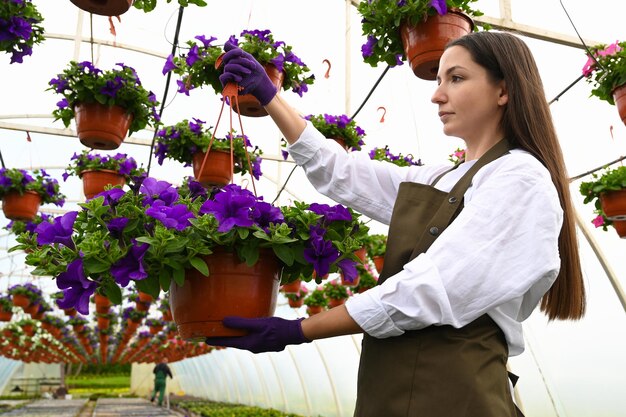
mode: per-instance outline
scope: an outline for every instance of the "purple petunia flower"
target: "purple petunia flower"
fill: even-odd
[[[143,194],[147,197],[143,201],[144,206],[153,204],[154,201],[158,200],[162,200],[166,205],[170,205],[179,198],[178,191],[169,183],[165,181],[159,181],[152,177],[148,177],[143,182],[139,190]]]
[[[372,55],[374,46],[377,42],[377,38],[372,35],[369,35],[365,44],[361,46],[361,50],[363,58],[366,58]]]
[[[446,1],[444,0],[430,0],[430,6],[434,8],[438,13],[440,15],[445,15],[447,12],[447,8]]]
[[[125,257],[112,266],[110,271],[116,282],[123,287],[126,287],[132,279],[136,281],[145,279],[148,275],[145,269],[143,261],[145,254],[151,245],[145,243],[137,244],[137,242],[133,240],[133,244]]]
[[[127,218],[121,217],[123,218],[114,218],[107,224],[107,228],[112,235],[116,237],[121,237],[122,233],[124,229],[128,223],[129,219]]]
[[[46,245],[54,243],[58,243],[73,249],[75,246],[72,239],[73,227],[76,218],[79,213],[75,211],[72,211],[54,219],[53,223],[45,222],[40,223],[35,230],[37,234],[37,241],[38,245]]]
[[[206,201],[201,207],[199,211],[200,214],[213,214],[219,223],[218,232],[226,233],[236,226],[243,227],[250,227],[255,223],[251,216],[251,211],[255,204],[256,198],[252,193],[234,184],[229,184],[216,194],[213,200]]]
[[[217,40],[217,38],[212,36],[208,39],[203,35],[194,36],[196,37],[194,38],[198,40],[203,43],[204,48],[208,48],[211,44],[213,41]]]
[[[271,204],[266,202],[260,201],[255,206],[252,213],[252,217],[256,224],[263,229],[267,231],[270,224],[271,223],[277,224],[284,223],[284,217],[280,209],[271,205]]]
[[[357,263],[351,259],[346,258],[338,262],[337,265],[342,271],[344,280],[351,283],[354,283],[358,276],[358,272],[356,267]]]
[[[173,206],[167,206],[161,200],[157,200],[151,207],[146,210],[146,215],[147,215],[160,221],[166,228],[181,231],[190,226],[189,219],[194,218],[194,214],[183,204],[177,204]]]
[[[57,301],[57,305],[62,309],[75,308],[80,314],[87,315],[89,312],[89,300],[91,296],[95,291],[98,283],[88,280],[84,273],[82,258],[80,258],[73,261],[69,264],[66,272],[60,274],[56,279],[57,287],[63,290],[63,298]]]
[[[312,264],[317,275],[318,276],[322,277],[329,273],[330,265],[339,258],[339,252],[333,245],[331,241],[320,239],[313,239],[309,241],[310,247],[305,248],[303,254],[306,261]]]
[[[190,67],[198,61],[200,60],[199,53],[198,55],[199,49],[197,45],[193,45],[190,50],[186,58],[186,64]]]

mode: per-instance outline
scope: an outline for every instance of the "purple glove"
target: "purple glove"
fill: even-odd
[[[240,95],[247,94],[252,94],[260,103],[263,106],[267,105],[277,93],[277,89],[268,76],[263,66],[251,55],[230,42],[226,42],[224,46],[225,53],[222,58],[223,74],[218,77],[223,87],[230,82],[234,82],[243,88],[239,93]]]
[[[231,316],[224,318],[223,322],[224,326],[235,329],[240,329],[247,330],[248,334],[244,336],[232,337],[210,337],[205,340],[207,344],[215,346],[225,346],[248,350],[254,353],[258,353],[272,351],[278,352],[284,350],[285,346],[291,344],[299,344],[312,342],[306,339],[302,332],[301,319],[293,320],[288,320],[277,317],[259,318],[247,318]]]

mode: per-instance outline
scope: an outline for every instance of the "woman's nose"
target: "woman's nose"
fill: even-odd
[[[435,90],[431,97],[431,102],[436,104],[441,103],[445,101],[445,94],[443,93],[441,85],[439,85]]]

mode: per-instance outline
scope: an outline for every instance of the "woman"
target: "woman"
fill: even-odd
[[[512,34],[478,31],[450,43],[440,61],[436,89],[430,101],[437,105],[445,134],[462,138],[466,144],[466,160],[452,169],[442,166],[397,167],[354,153],[348,154],[323,137],[280,98],[256,61],[242,50],[227,45],[221,82],[236,82],[259,99],[289,142],[289,151],[318,191],[379,221],[390,224],[385,265],[378,286],[350,299],[345,305],[303,320],[226,318],[225,325],[249,330],[246,337],[207,339],[210,344],[232,346],[255,351],[282,350],[284,346],[332,336],[364,332],[355,416],[499,416],[516,416],[506,370],[507,356],[520,354],[524,347],[521,324],[539,303],[550,319],[578,319],[584,314],[585,298],[566,171],[536,64],[527,46]]]

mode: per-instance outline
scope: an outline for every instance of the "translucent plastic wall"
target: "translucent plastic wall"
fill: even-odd
[[[8,65],[8,56],[0,56],[0,84],[4,96],[0,103],[0,150],[7,167],[44,168],[59,180],[73,153],[83,150],[72,130],[49,116],[59,98],[46,90],[48,81],[64,68],[69,60],[92,60],[106,70],[121,62],[134,67],[145,85],[163,102],[166,82],[161,70],[170,51],[178,16],[178,4],[159,1],[156,10],[147,14],[133,9],[114,21],[115,36],[107,18],[81,13],[68,2],[62,7],[50,0],[34,0],[44,17],[48,39],[20,64]],[[624,310],[595,253],[580,233],[589,304],[587,316],[579,322],[550,323],[538,312],[526,322],[527,351],[510,361],[512,371],[520,375],[517,395],[528,417],[615,417],[624,415],[626,397],[621,392],[626,384],[626,327]],[[360,16],[342,0],[231,0],[210,3],[206,8],[189,7],[183,14],[180,45],[198,35],[215,36],[222,40],[245,29],[271,29],[276,39],[286,41],[316,75],[316,82],[302,98],[287,91],[280,95],[304,114],[355,114],[385,68],[372,68],[362,62]],[[187,393],[215,400],[253,404],[315,416],[351,416],[354,405],[360,336],[329,339],[289,348],[283,353],[255,355],[230,348],[173,364]],[[416,79],[406,65],[389,70],[354,120],[367,132],[365,150],[388,145],[394,153],[412,154],[426,164],[443,163],[462,142],[442,135],[436,107],[429,101],[435,83]],[[581,80],[550,105],[570,176],[586,172],[626,154],[626,129],[614,107],[589,96],[591,88]],[[536,56],[549,101],[558,96],[579,77],[586,58],[583,50],[552,42],[525,38]],[[272,202],[294,165],[280,156],[280,134],[268,118],[244,118],[245,134],[264,151],[263,177],[257,184],[258,193]],[[580,2],[564,2],[581,35],[587,40],[607,43],[626,39],[626,27],[621,20],[626,13],[626,2],[610,0],[595,8]],[[210,88],[195,90],[188,96],[176,93],[175,78],[170,86],[162,121],[168,125],[193,116],[212,124],[217,121],[221,100]],[[559,2],[540,0],[512,0],[511,9],[514,22],[575,37],[575,33]],[[583,205],[577,189],[580,181],[572,182],[572,194],[581,219],[623,286],[626,272],[625,244],[615,233],[592,229],[593,207]],[[34,280],[54,289],[54,280],[32,277],[20,252],[6,253],[15,240],[4,233],[0,238],[0,291],[14,284]],[[329,202],[309,185],[301,170],[296,170],[276,203],[285,205],[292,201]],[[146,167],[150,159],[151,131],[140,131],[117,150],[129,154]],[[83,200],[81,181],[73,176],[61,185],[69,201],[63,209],[46,208],[52,214],[76,209]],[[151,175],[176,184],[191,170],[173,162],[160,167],[153,158]],[[497,0],[478,0],[477,7],[493,18],[501,15]],[[305,313],[280,305],[276,314],[294,318]],[[11,364],[0,363],[0,385],[6,382]],[[386,233],[385,225],[369,222],[373,233]],[[96,44],[90,46],[91,27]],[[7,224],[1,215],[0,226]]]

